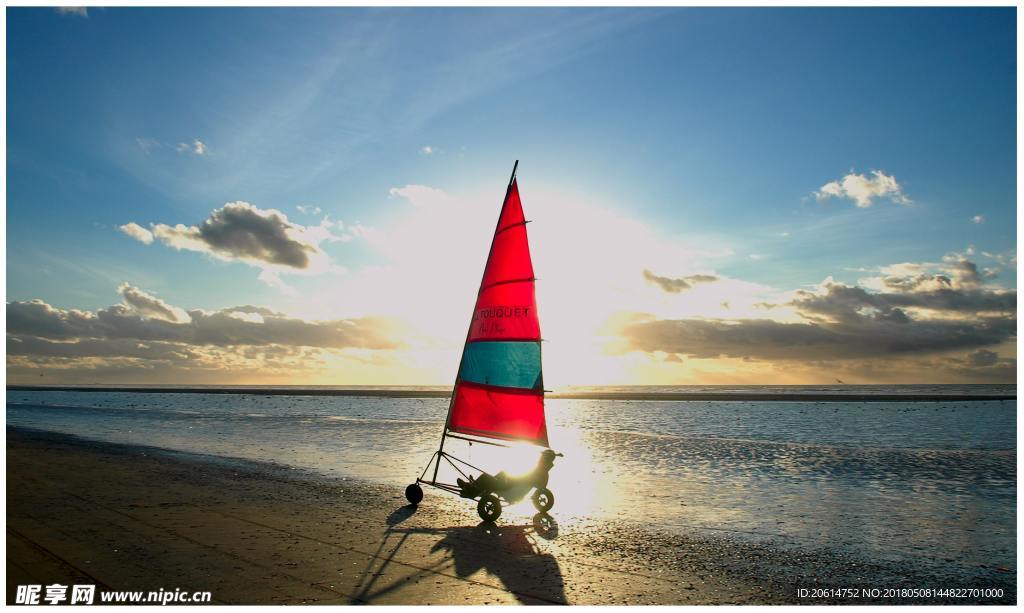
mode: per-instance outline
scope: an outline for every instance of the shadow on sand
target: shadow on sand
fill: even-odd
[[[408,505],[393,511],[386,520],[387,527],[376,553],[360,578],[358,591],[352,603],[369,603],[409,582],[436,572],[467,578],[483,570],[488,575],[495,578],[523,604],[567,604],[561,570],[554,556],[538,548],[536,538],[553,539],[558,536],[558,526],[553,517],[545,513],[535,515],[531,526],[509,526],[483,522],[475,526],[462,526],[443,528],[400,528],[400,524],[416,512],[416,506]],[[412,535],[432,535],[441,537],[430,549],[430,553],[445,552],[444,558],[380,587],[376,584]]]

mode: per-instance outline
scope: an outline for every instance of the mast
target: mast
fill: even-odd
[[[465,357],[466,346],[469,342],[476,310],[475,302],[469,323],[461,357],[447,411],[444,427],[437,454],[438,455],[433,475],[432,482],[436,483],[437,475],[439,470],[440,456],[443,450],[445,440],[448,435],[448,426],[452,408],[454,404],[456,390]],[[482,287],[493,252],[496,238],[505,208],[507,204],[516,175],[519,160],[516,160],[507,187],[506,192],[498,218],[487,257],[478,287]]]

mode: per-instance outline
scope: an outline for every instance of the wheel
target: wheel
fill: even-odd
[[[489,522],[493,522],[500,517],[502,510],[499,499],[493,494],[486,494],[480,498],[478,505],[478,513],[483,520]]]
[[[552,492],[546,488],[537,488],[532,497],[532,502],[537,510],[542,513],[549,511],[554,506],[554,496]]]
[[[418,505],[422,500],[424,495],[422,489],[418,483],[414,483],[409,485],[408,485],[405,491],[405,495],[408,501],[413,505]]]

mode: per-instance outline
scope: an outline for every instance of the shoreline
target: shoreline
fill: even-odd
[[[586,391],[548,393],[545,398],[575,400],[637,401],[708,401],[755,402],[958,402],[981,401],[1016,401],[1017,394],[989,394],[858,393],[798,392],[789,393],[761,392],[613,392]],[[318,396],[439,399],[450,398],[451,392],[447,390],[327,388],[293,388],[246,386],[192,387],[57,385],[7,385],[7,391],[63,391],[68,392],[225,394],[276,396]]]
[[[675,534],[637,522],[581,520],[566,523],[543,535],[527,515],[510,508],[495,527],[480,523],[472,503],[430,491],[420,507],[409,507],[396,487],[350,478],[327,478],[279,464],[193,454],[158,448],[93,441],[72,436],[7,426],[8,530],[8,603],[17,583],[95,582],[99,589],[170,589],[210,590],[216,603],[529,604],[723,604],[1014,603],[1016,598],[1016,570],[959,567],[939,573],[924,560],[910,564],[861,559],[852,553],[793,542],[751,542],[733,535]],[[1003,587],[1002,599],[799,599],[798,588],[870,586],[884,588]]]

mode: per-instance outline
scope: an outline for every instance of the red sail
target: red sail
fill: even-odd
[[[525,222],[517,186],[513,179],[502,208],[474,311],[446,427],[451,431],[483,437],[525,441],[548,446],[543,400],[540,354],[540,330],[536,307],[534,276]]]

